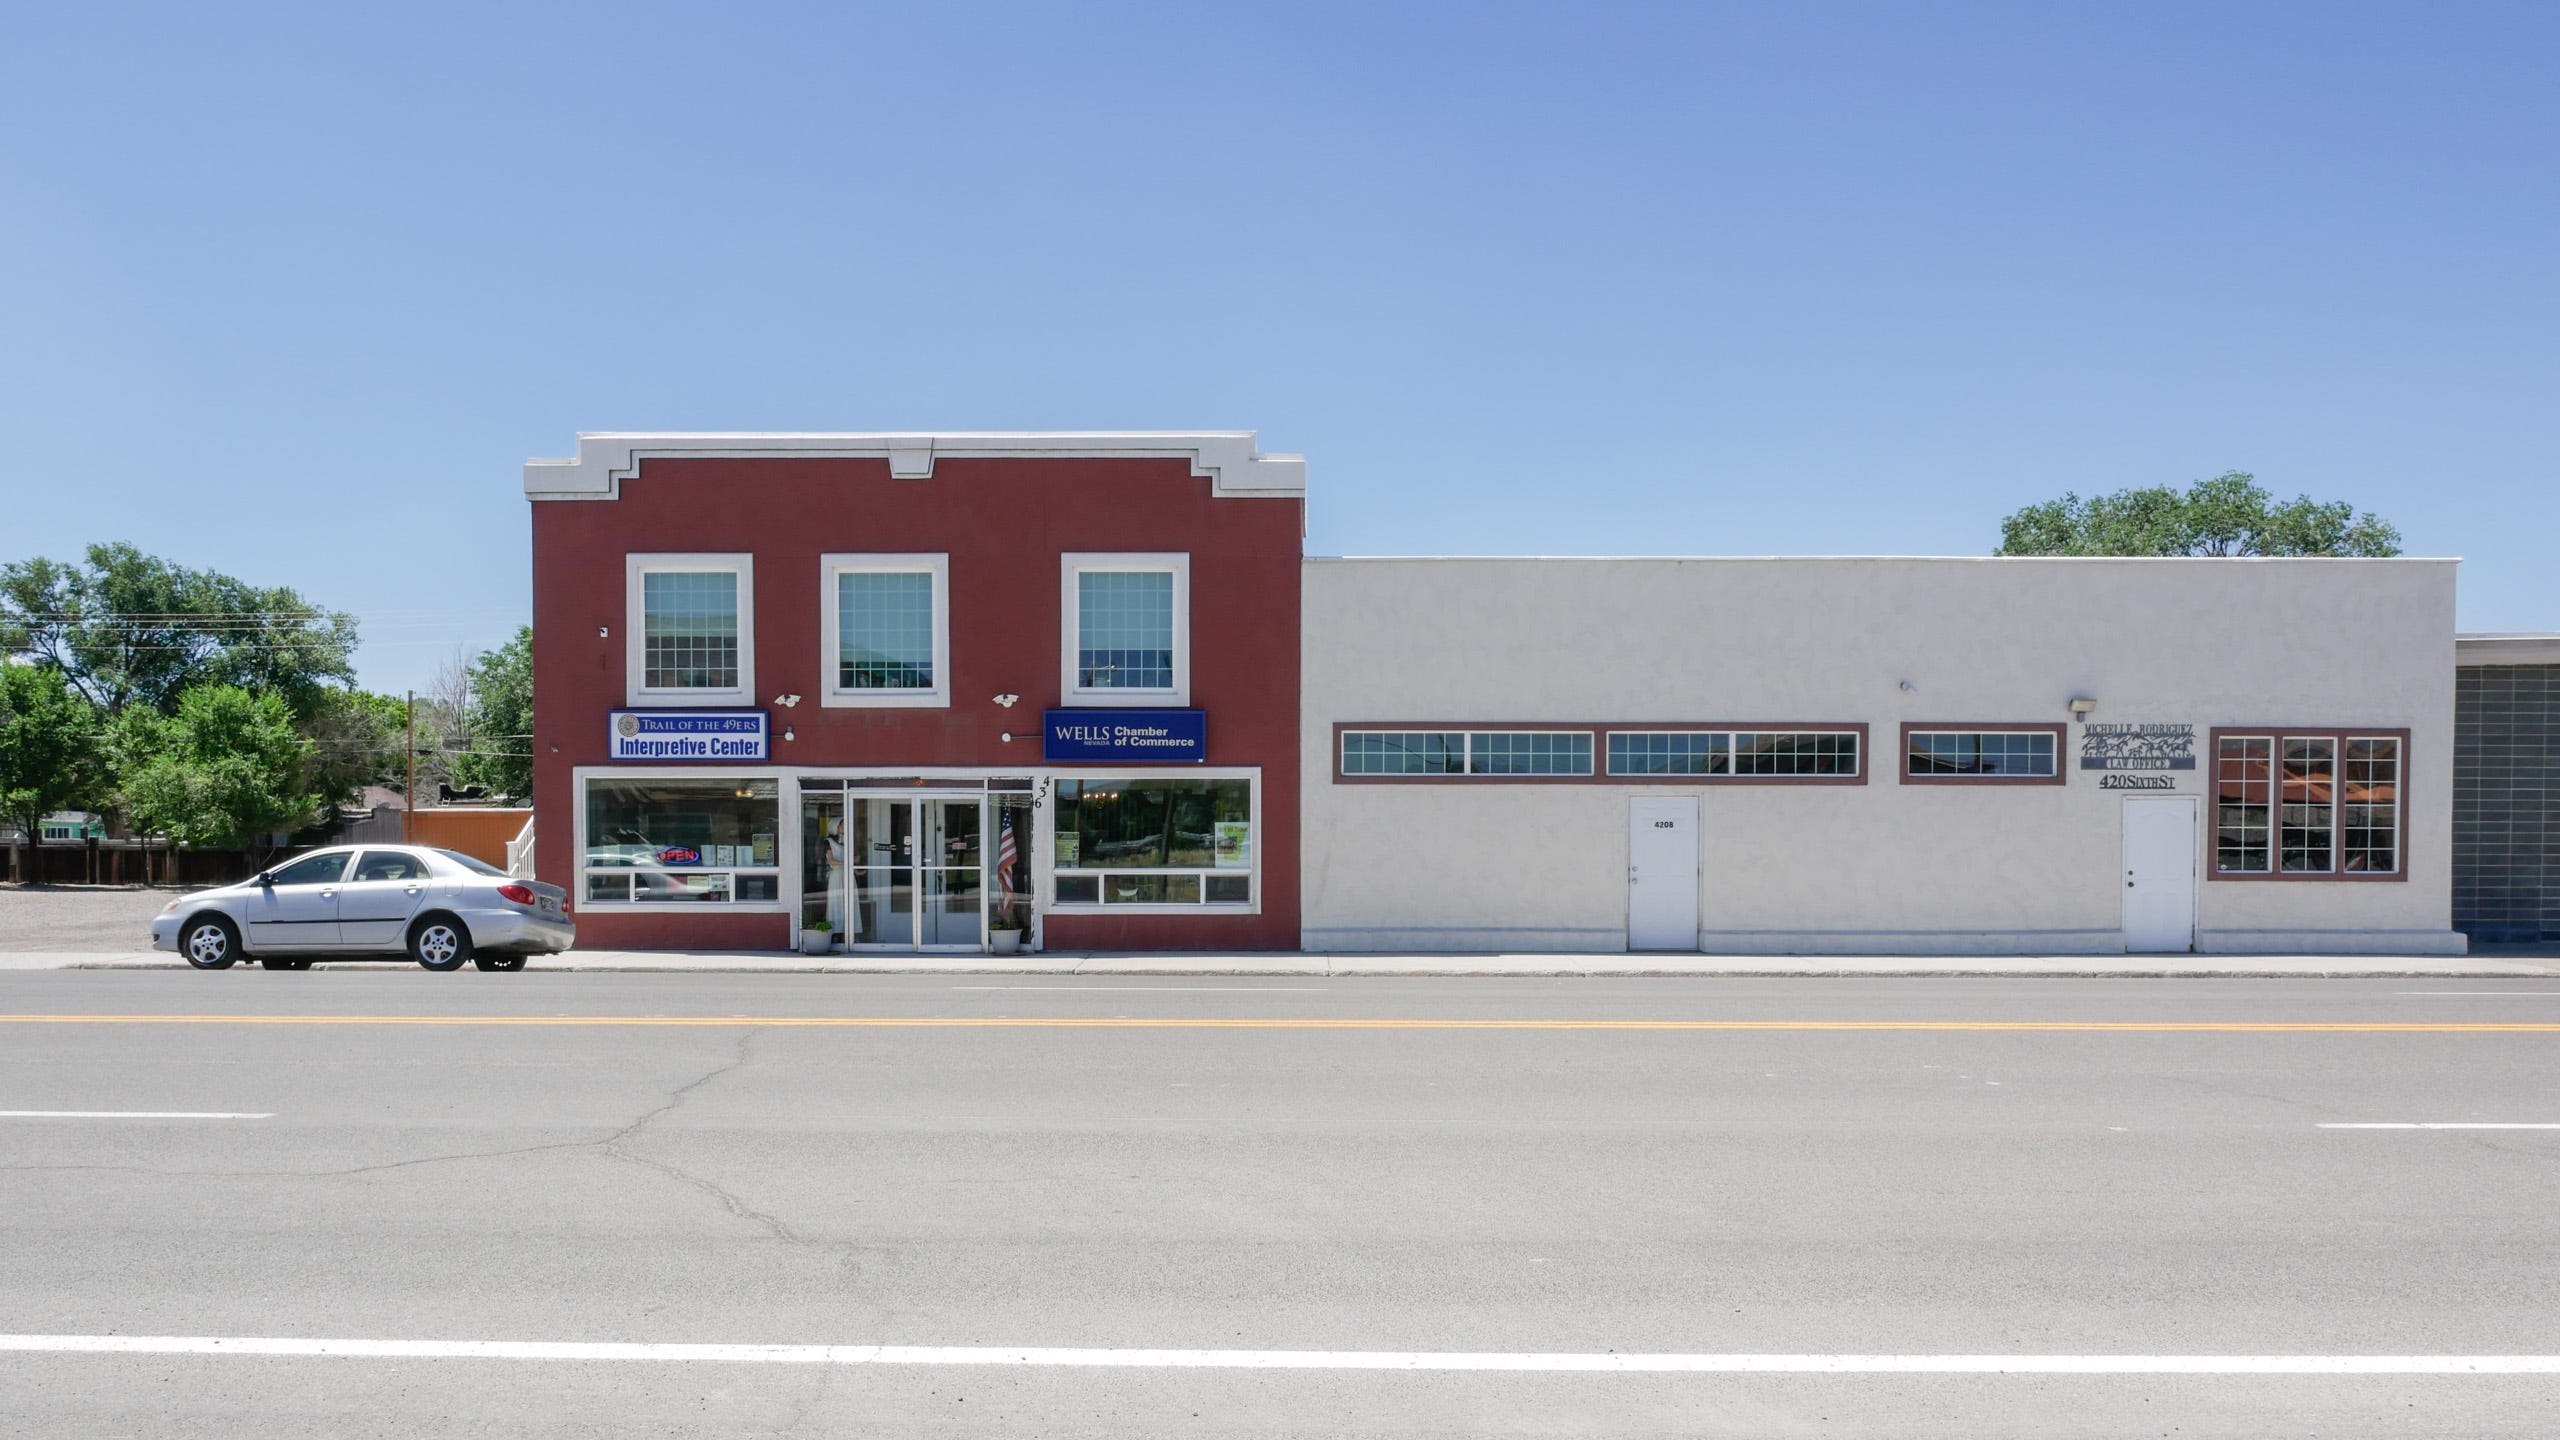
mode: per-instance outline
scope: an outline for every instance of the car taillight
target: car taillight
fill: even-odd
[[[532,906],[536,904],[536,896],[529,888],[519,884],[510,883],[497,887],[497,894],[508,901],[525,906]]]

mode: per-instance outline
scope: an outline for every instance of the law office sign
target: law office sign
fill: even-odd
[[[2147,723],[2089,723],[2084,727],[2080,765],[2084,771],[2134,772],[2191,771],[2196,768],[2195,728],[2192,724],[2151,722]]]
[[[1206,712],[1198,710],[1130,710],[1064,709],[1044,712],[1043,755],[1048,762],[1196,763],[1205,760]]]
[[[611,711],[609,715],[609,759],[615,761],[762,761],[768,758],[768,715],[762,710],[725,711]]]

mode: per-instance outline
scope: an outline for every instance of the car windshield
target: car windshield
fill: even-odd
[[[477,873],[488,876],[505,877],[507,872],[473,856],[439,848],[431,852]]]

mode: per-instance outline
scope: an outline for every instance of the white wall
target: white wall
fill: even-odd
[[[2080,726],[2066,735],[2064,786],[1924,786],[1899,784],[1901,722],[2061,722],[2074,695],[2097,699],[2096,721],[2194,724],[2199,768],[2175,774],[2178,793],[2199,797],[2199,863],[2211,865],[2208,730],[2227,725],[2408,727],[2406,882],[2200,882],[2199,949],[2228,952],[2460,953],[2463,939],[2448,927],[2455,562],[2449,561],[1836,559],[1310,559],[1304,585],[1304,937],[1311,950],[1617,950],[1625,946],[1627,795],[1698,794],[1701,814],[1702,949],[1735,953],[2101,953],[2121,951],[2121,800],[2076,766]],[[1370,722],[1867,722],[1870,783],[1844,787],[1334,783],[1333,725]]]

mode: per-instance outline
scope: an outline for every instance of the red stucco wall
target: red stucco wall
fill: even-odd
[[[605,764],[607,712],[625,706],[625,556],[636,551],[753,553],[756,707],[772,709],[772,752],[777,765],[965,765],[1016,774],[1040,766],[1040,711],[1059,703],[1061,553],[1185,551],[1190,554],[1191,706],[1208,712],[1208,765],[1262,767],[1260,915],[1054,915],[1046,923],[1050,949],[1296,949],[1298,942],[1300,499],[1216,497],[1183,459],[939,459],[929,480],[891,479],[885,459],[647,459],[614,500],[533,503],[538,874],[574,889],[572,766]],[[942,551],[950,556],[952,706],[948,709],[823,709],[819,555]],[[788,948],[793,920],[772,913],[636,914],[579,906],[579,945],[592,948]],[[807,696],[795,709],[771,708],[773,695]],[[1022,697],[1010,711],[991,703],[1000,692]]]

